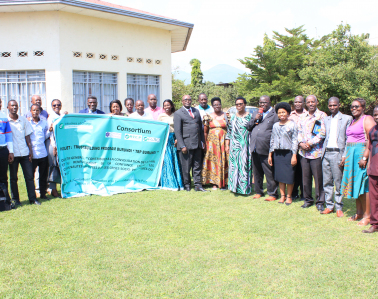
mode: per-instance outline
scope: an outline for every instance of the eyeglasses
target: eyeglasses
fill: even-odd
[[[351,105],[350,108],[351,110],[360,108],[362,106],[358,105]]]
[[[60,107],[62,105],[60,104],[54,104],[56,105],[52,105],[52,107]]]
[[[240,106],[244,105],[244,103],[236,103],[235,106]]]

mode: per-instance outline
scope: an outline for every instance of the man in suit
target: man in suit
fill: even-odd
[[[331,97],[328,101],[328,107],[331,115],[326,117],[324,120],[326,134],[322,154],[323,186],[325,195],[326,209],[320,213],[323,214],[329,214],[333,212],[336,207],[336,217],[343,217],[342,206],[343,208],[342,197],[343,197],[340,191],[344,165],[346,158],[346,129],[351,125],[352,117],[339,112],[340,103],[338,97]],[[335,200],[333,200],[333,191],[335,185]]]
[[[256,199],[264,196],[263,189],[263,180],[265,175],[267,183],[267,191],[270,196],[264,200],[268,201],[272,201],[276,200],[278,196],[277,191],[277,183],[274,179],[273,170],[273,166],[268,165],[268,159],[271,134],[274,123],[279,121],[278,117],[275,111],[271,106],[270,96],[263,95],[259,100],[259,111],[254,112],[251,119],[246,126],[247,130],[252,131],[250,138],[250,146],[252,153],[252,159],[254,179],[254,187],[256,195],[252,198]]]
[[[179,155],[182,168],[185,190],[190,192],[190,184],[191,180],[190,173],[191,168],[193,172],[193,178],[195,187],[195,191],[207,192],[203,188],[201,182],[201,172],[202,150],[205,150],[205,141],[202,122],[201,121],[201,117],[199,111],[195,108],[191,107],[192,100],[190,95],[185,95],[182,99],[183,108],[182,107],[174,113],[174,128],[177,141],[177,150],[179,151]]]
[[[97,99],[95,96],[89,96],[87,100],[87,105],[89,107],[78,112],[81,113],[99,114],[106,114],[102,111],[97,109],[97,104],[98,106]]]

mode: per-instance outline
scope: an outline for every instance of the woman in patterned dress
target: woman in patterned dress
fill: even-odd
[[[251,115],[245,109],[246,105],[246,101],[243,97],[238,97],[235,102],[237,113],[232,116],[228,124],[226,139],[226,152],[229,153],[228,189],[235,193],[244,194],[250,194],[252,190],[252,159],[249,147],[249,132],[246,128],[246,124],[250,121]]]
[[[222,111],[221,100],[218,96],[211,99],[211,104],[214,110],[214,112],[209,115],[204,115],[203,119],[204,125],[204,131],[206,143],[206,148],[207,150],[204,158],[201,178],[203,185],[209,184],[213,184],[213,189],[221,188],[221,190],[227,190],[225,189],[228,179],[228,155],[225,150],[225,137],[227,133],[227,119],[226,114]]]
[[[161,174],[160,187],[163,189],[173,190],[174,191],[183,190],[184,186],[183,187],[181,168],[176,149],[177,141],[175,137],[173,122],[173,116],[175,109],[173,102],[168,99],[163,102],[163,107],[164,113],[159,115],[158,120],[169,124],[169,136],[167,141],[167,145]]]

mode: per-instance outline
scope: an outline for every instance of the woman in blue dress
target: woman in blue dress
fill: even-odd
[[[177,142],[175,136],[173,122],[173,116],[175,109],[173,102],[168,99],[163,102],[163,107],[164,113],[159,115],[158,120],[169,124],[169,134],[162,170],[160,184],[159,184],[162,189],[166,189],[176,191],[183,190],[182,174],[181,169],[180,163],[178,158],[176,146]]]

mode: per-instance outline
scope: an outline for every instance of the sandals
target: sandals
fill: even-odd
[[[286,200],[286,196],[284,195],[282,196],[281,197],[280,201],[278,201],[279,204],[283,204],[285,201]]]
[[[363,215],[356,214],[351,217],[347,219],[349,220],[346,221],[357,221],[363,219]]]
[[[290,203],[285,202],[285,205],[289,206],[289,204],[290,206],[292,202],[292,196],[287,196],[287,199],[290,199],[291,201]]]

